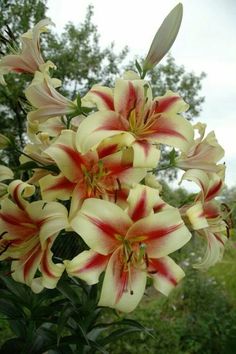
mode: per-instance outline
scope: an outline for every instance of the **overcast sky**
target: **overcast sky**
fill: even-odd
[[[171,51],[178,65],[183,64],[188,71],[194,71],[197,75],[202,71],[206,72],[207,76],[204,80],[202,94],[206,97],[201,117],[196,120],[206,123],[208,127],[207,131],[215,130],[216,136],[226,152],[224,160],[227,164],[226,181],[228,186],[236,185],[236,52],[236,0],[183,0],[184,14],[180,31]],[[48,15],[56,25],[56,30],[60,32],[68,21],[78,24],[83,21],[88,4],[94,4],[94,14],[93,21],[97,26],[100,37],[100,43],[103,47],[114,41],[117,52],[127,44],[132,57],[136,55],[146,55],[154,35],[163,20],[168,13],[178,2],[173,0],[147,0],[143,2],[132,0],[48,0]]]

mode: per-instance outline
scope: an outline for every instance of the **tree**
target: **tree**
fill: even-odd
[[[104,49],[100,49],[99,38],[97,27],[92,23],[93,7],[89,6],[84,21],[77,26],[71,23],[67,24],[62,34],[57,36],[53,31],[41,36],[47,39],[42,44],[45,59],[52,61],[58,66],[54,76],[60,79],[63,85],[60,92],[75,100],[78,93],[82,96],[93,84],[100,83],[104,85],[113,85],[116,77],[122,74],[128,49],[124,48],[119,54],[115,53],[113,44]],[[155,96],[164,94],[168,88],[178,93],[190,104],[188,118],[199,115],[204,98],[198,95],[201,88],[201,81],[204,76],[203,72],[200,76],[187,72],[183,66],[177,66],[173,58],[169,56],[166,63],[160,65],[149,74]],[[46,17],[47,7],[47,0],[34,0],[30,2],[24,0],[3,0],[0,5],[2,16],[0,20],[1,30],[1,51],[3,55],[9,52],[9,45],[16,46],[19,35],[25,32],[41,19]],[[0,120],[2,133],[10,134],[17,143],[21,150],[24,143],[25,119],[27,113],[25,109],[23,92],[27,84],[32,78],[14,74],[9,74],[7,78],[8,92],[0,86]],[[0,163],[9,163],[14,169],[18,164],[18,155],[13,154],[6,151],[0,158]],[[132,70],[136,66],[133,61]]]

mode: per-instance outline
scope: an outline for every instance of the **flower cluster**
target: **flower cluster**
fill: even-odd
[[[46,19],[39,22],[36,26],[21,37],[22,49],[17,53],[5,56],[0,61],[1,82],[6,83],[3,77],[7,72],[28,73],[33,75],[32,82],[24,92],[31,108],[27,115],[27,142],[20,160],[22,165],[29,161],[35,161],[34,171],[27,181],[15,179],[13,173],[7,166],[1,166],[0,179],[0,233],[1,251],[0,260],[11,260],[12,276],[15,280],[29,285],[35,293],[45,288],[54,288],[64,271],[71,277],[77,277],[91,285],[99,282],[100,276],[104,271],[104,275],[99,305],[111,307],[129,313],[139,304],[145,290],[147,278],[151,278],[156,289],[167,296],[184,276],[184,272],[169,255],[184,246],[190,239],[193,232],[206,241],[206,249],[202,261],[196,267],[206,269],[221,259],[227,235],[227,224],[217,199],[224,182],[224,165],[218,163],[225,153],[212,132],[205,136],[205,125],[200,123],[193,125],[183,116],[188,106],[178,94],[168,91],[164,96],[153,98],[149,82],[133,71],[125,72],[122,78],[117,78],[113,88],[97,85],[93,86],[84,97],[71,101],[59,93],[60,81],[52,76],[50,69],[56,66],[50,61],[45,62],[40,51],[39,36],[51,22]],[[201,188],[191,204],[184,205],[179,209],[168,204],[161,197],[161,187],[157,170],[163,167],[162,145],[172,149],[169,166],[184,171],[182,180],[190,180]],[[88,247],[71,259],[54,259],[53,246],[61,232],[68,233],[66,242],[70,242],[69,233],[72,229]],[[1,135],[2,145],[6,146],[11,142]],[[155,55],[150,56],[155,63]],[[148,68],[148,57],[145,64]]]

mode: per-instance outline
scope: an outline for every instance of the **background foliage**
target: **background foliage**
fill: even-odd
[[[93,353],[101,351],[93,342],[106,346],[106,352],[117,354],[122,353],[130,353],[187,354],[197,353],[232,354],[236,352],[236,278],[231,275],[236,273],[235,258],[236,254],[234,239],[227,246],[225,259],[208,274],[201,274],[192,270],[188,265],[198,256],[197,244],[191,258],[186,261],[187,250],[174,256],[186,266],[187,276],[181,286],[168,299],[149,292],[137,311],[127,319],[110,311],[101,316],[95,311],[96,293],[90,288],[86,288],[80,293],[69,292],[62,281],[58,289],[35,295],[23,285],[13,283],[2,267],[0,271],[3,276],[0,283],[0,342],[2,346],[0,353],[40,353],[49,348],[49,354],[77,352],[73,342],[71,351],[66,351],[64,344],[76,337],[80,339],[84,352]],[[133,64],[127,64],[128,48],[124,48],[119,54],[115,53],[113,44],[104,49],[100,47],[98,31],[93,22],[93,10],[91,5],[83,22],[78,25],[68,23],[60,36],[52,31],[44,35],[43,48],[46,58],[52,60],[58,68],[54,75],[63,81],[61,92],[71,98],[75,98],[78,92],[83,95],[94,83],[101,83],[107,85],[113,84],[116,76],[121,74],[125,68],[135,68]],[[167,88],[179,93],[191,106],[186,116],[190,119],[199,116],[204,99],[200,94],[204,74],[197,75],[186,71],[184,67],[177,65],[173,57],[169,55],[166,61],[158,66],[149,76],[155,96],[164,94]],[[33,0],[1,0],[0,7],[1,55],[8,53],[10,46],[15,46],[19,36],[47,15],[47,1]],[[24,145],[25,117],[26,115],[23,92],[26,85],[32,78],[18,75],[7,75],[7,88],[0,87],[0,119],[1,133],[10,135],[17,143],[21,150]],[[164,183],[164,195],[166,200],[174,206],[179,206],[190,196],[182,187],[174,191]],[[0,163],[9,164],[12,168],[17,167],[19,154],[11,151],[0,155]],[[232,204],[236,197],[235,189],[225,189],[223,201]],[[109,328],[113,321],[118,322],[112,338]],[[91,302],[83,303],[88,297],[83,296],[83,291],[90,292]],[[151,329],[151,333],[137,324],[134,320],[138,320],[146,327]],[[78,305],[73,305],[74,295],[79,297]],[[56,310],[51,314],[49,309],[53,302]],[[71,307],[66,307],[68,297],[72,303]],[[122,334],[127,334],[125,339],[119,340]],[[90,325],[90,319],[96,326]],[[138,334],[130,334],[138,330]],[[10,341],[3,344],[9,337]],[[80,311],[83,305],[84,312]]]

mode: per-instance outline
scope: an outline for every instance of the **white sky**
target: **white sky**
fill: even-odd
[[[236,0],[182,0],[184,7],[184,15],[180,31],[171,51],[178,65],[184,65],[188,71],[194,71],[197,75],[202,71],[206,72],[207,76],[204,80],[201,94],[205,96],[202,115],[194,122],[200,121],[208,124],[208,131],[215,130],[216,136],[226,152],[224,161],[227,163],[226,182],[228,186],[236,185],[236,52]],[[143,2],[134,0],[48,0],[49,9],[47,15],[52,19],[56,26],[56,30],[60,32],[68,21],[78,24],[83,21],[88,4],[94,4],[94,14],[93,21],[97,26],[100,37],[101,48],[114,41],[117,52],[128,44],[132,58],[135,55],[146,55],[152,40],[159,26],[167,14],[179,2],[172,0],[147,0]]]

